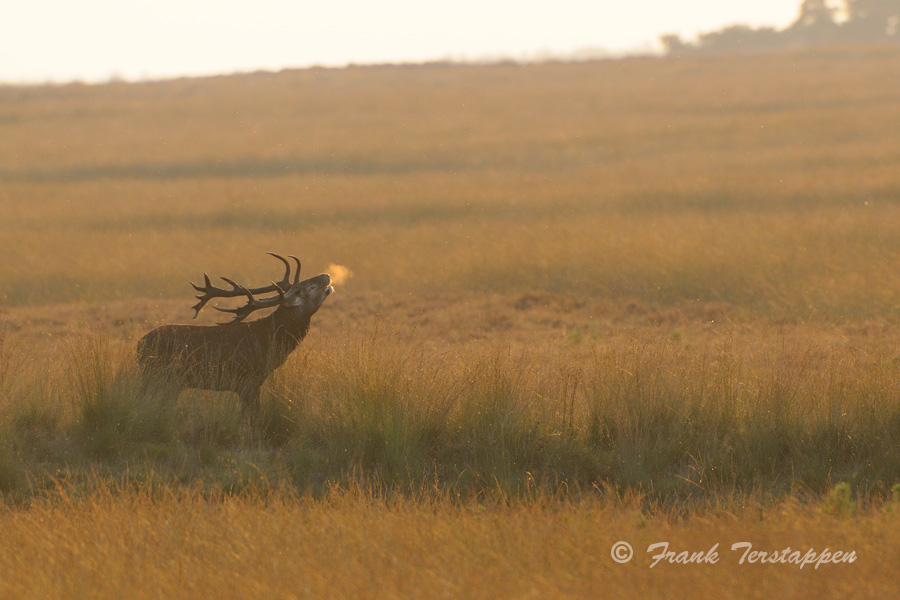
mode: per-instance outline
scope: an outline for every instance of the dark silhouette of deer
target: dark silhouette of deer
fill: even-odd
[[[291,266],[285,257],[269,252],[286,266],[282,281],[258,288],[246,288],[227,278],[221,277],[233,289],[221,289],[213,286],[208,276],[204,274],[205,285],[190,284],[199,292],[194,318],[210,299],[247,296],[247,303],[237,308],[215,308],[220,311],[235,314],[230,322],[209,326],[187,325],[164,325],[149,332],[138,342],[137,351],[145,389],[154,381],[163,381],[180,389],[195,388],[235,392],[240,396],[244,416],[258,412],[260,388],[271,373],[281,365],[307,334],[312,316],[333,291],[330,276],[326,273],[300,282],[301,263],[295,256],[289,256],[298,266],[291,284]],[[263,318],[248,322],[242,321],[254,311],[277,306],[275,311]],[[259,299],[254,296],[270,293],[277,295]]]

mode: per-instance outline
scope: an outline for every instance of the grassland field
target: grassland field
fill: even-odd
[[[0,597],[210,597],[678,597],[695,588],[722,597],[883,597],[897,592],[896,564],[900,553],[900,111],[900,51],[878,46],[739,55],[536,64],[386,66],[304,70],[140,83],[0,87]],[[314,318],[309,336],[264,388],[262,418],[244,423],[235,396],[202,391],[140,393],[134,343],[157,324],[190,321],[194,280],[223,275],[249,285],[264,285],[282,273],[265,251],[298,254],[307,274],[350,270]],[[747,539],[757,547],[856,551],[856,562],[801,569],[783,564],[739,564],[730,544]],[[720,544],[721,562],[713,565],[651,565],[647,545],[661,541],[694,552]],[[618,539],[634,544],[634,561],[616,565],[609,550]],[[207,309],[197,320],[212,325],[221,315]]]

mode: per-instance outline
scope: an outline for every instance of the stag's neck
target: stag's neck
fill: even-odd
[[[256,347],[263,351],[267,356],[268,373],[283,364],[292,351],[296,348],[306,335],[310,325],[310,316],[297,315],[295,311],[287,311],[277,310],[265,318],[254,321],[248,324],[253,333],[252,337],[255,341]]]
[[[279,308],[268,317],[271,321],[271,326],[276,337],[284,339],[286,341],[293,341],[295,345],[301,341],[306,335],[309,329],[311,320],[310,316],[294,311],[283,310]]]

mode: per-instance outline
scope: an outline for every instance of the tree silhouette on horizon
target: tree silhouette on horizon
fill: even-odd
[[[900,41],[900,0],[841,0],[837,3],[826,0],[802,0],[796,20],[787,27],[780,30],[770,27],[753,28],[742,24],[729,25],[719,30],[700,34],[695,42],[684,41],[676,34],[665,34],[659,38],[668,54],[703,52],[741,51],[841,44],[879,43]]]

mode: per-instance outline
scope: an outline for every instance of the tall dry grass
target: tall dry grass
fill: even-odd
[[[78,500],[62,483],[51,501],[39,502],[25,513],[0,506],[0,569],[17,575],[0,579],[0,595],[21,598],[93,597],[173,598],[220,597],[224,599],[253,596],[354,598],[447,597],[488,598],[531,595],[543,597],[594,598],[600,595],[631,598],[681,596],[686,589],[702,588],[706,594],[747,597],[878,598],[895,592],[895,559],[900,548],[896,533],[897,503],[882,511],[866,510],[852,518],[835,512],[827,502],[807,507],[790,500],[764,509],[757,503],[724,506],[686,519],[662,512],[649,519],[631,499],[570,502],[540,498],[510,504],[490,498],[459,504],[451,498],[378,497],[363,489],[332,489],[323,500],[314,500],[282,489],[260,496],[227,496],[214,502],[191,491],[148,485],[134,489],[103,487],[88,501]],[[854,552],[855,562],[801,567],[791,564],[740,564],[742,552],[730,550],[732,544],[749,541],[757,551]],[[650,544],[668,542],[670,550],[706,553],[718,545],[719,562],[712,564],[651,564]],[[617,564],[610,559],[611,545],[622,540],[631,542],[635,556],[629,564]]]
[[[900,458],[887,450],[900,442],[900,405],[895,393],[898,370],[896,350],[806,326],[743,329],[729,324],[686,334],[677,329],[657,339],[570,340],[524,346],[486,342],[462,348],[413,345],[399,333],[351,332],[303,346],[264,388],[262,418],[253,422],[242,422],[236,399],[228,394],[196,391],[180,395],[162,386],[142,395],[132,349],[123,343],[93,336],[81,342],[66,341],[40,364],[18,364],[19,387],[4,378],[4,410],[0,424],[5,434],[0,483],[10,499],[27,502],[50,486],[59,473],[69,473],[75,484],[99,473],[118,481],[155,477],[173,484],[192,480],[207,489],[234,492],[249,488],[290,486],[317,495],[335,485],[360,485],[412,495],[427,490],[468,497],[495,491],[519,496],[536,487],[580,496],[608,486],[639,490],[651,501],[688,506],[745,494],[819,496],[841,482],[851,483],[854,495],[877,504],[900,485]]]

